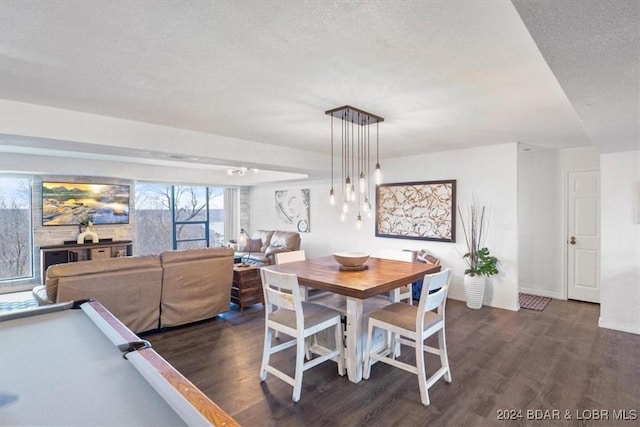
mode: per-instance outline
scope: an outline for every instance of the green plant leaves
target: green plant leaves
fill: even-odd
[[[476,274],[487,276],[495,275],[499,273],[499,271],[497,268],[498,259],[494,256],[490,255],[490,252],[488,248],[485,247],[478,250],[476,254],[475,271]]]

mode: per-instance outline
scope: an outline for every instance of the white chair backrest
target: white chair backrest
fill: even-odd
[[[436,265],[440,265],[440,260],[436,257],[427,252],[427,250],[423,249],[418,252],[417,257],[418,260]]]
[[[432,255],[426,255],[425,259],[430,263],[436,265],[440,265],[440,260]]]
[[[418,308],[419,325],[421,323],[425,313],[438,307],[438,314],[444,317],[444,308],[446,301],[449,285],[451,278],[451,269],[447,268],[437,273],[429,274],[425,276],[421,292],[420,301]],[[437,289],[436,292],[430,293],[428,292],[434,290]]]
[[[301,296],[297,276],[294,274],[283,273],[272,271],[267,268],[262,268],[260,272],[263,286],[265,302],[265,306],[268,314],[274,311],[274,307],[295,311],[302,314]]]
[[[300,250],[296,251],[292,251],[277,253],[275,255],[275,264],[280,264],[298,261],[306,260],[306,258],[304,250]]]
[[[389,250],[385,249],[380,251],[380,258],[385,259],[410,262],[415,262],[415,256],[414,252],[410,251],[396,250]]]

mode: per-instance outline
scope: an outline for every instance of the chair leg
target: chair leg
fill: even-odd
[[[267,377],[267,365],[268,367],[271,351],[272,331],[267,325],[265,328],[265,335],[262,360],[260,373],[260,377],[261,381],[265,381]]]
[[[337,363],[338,363],[338,372],[340,376],[344,376],[346,372],[345,367],[344,351],[343,338],[342,340],[343,334],[341,321],[338,324],[334,326],[335,334],[335,347],[339,352]]]
[[[444,375],[444,379],[447,383],[451,383],[452,379],[449,365],[448,360],[448,356],[446,344],[445,332],[443,327],[438,333],[439,350],[441,363],[442,367],[447,369]]]
[[[305,341],[304,337],[299,336],[297,339],[296,350],[296,362],[294,383],[293,396],[293,401],[297,403],[300,399],[301,393],[301,388],[304,369],[305,347]]]
[[[421,344],[424,340],[416,341],[415,349],[416,351],[416,364],[421,400],[424,406],[428,406],[430,403],[426,381],[427,381],[426,375],[425,358],[423,347]]]
[[[390,337],[389,347],[388,347],[391,354],[390,355],[391,358],[395,359],[401,355],[401,350],[400,335],[396,333],[389,332]]]
[[[374,327],[371,320],[369,322],[366,346],[364,363],[363,370],[363,379],[369,379],[371,370],[370,356],[371,352],[371,344],[373,337],[373,329]]]
[[[312,337],[307,337],[305,340],[305,354],[306,360],[311,360],[312,358],[312,354],[311,350],[312,342],[312,340],[314,345],[315,343],[315,334],[312,339]]]

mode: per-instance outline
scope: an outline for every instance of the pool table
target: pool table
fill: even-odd
[[[81,425],[158,426],[191,425],[238,426],[236,422],[153,350],[148,342],[140,339],[122,324],[97,301],[80,303],[64,303],[0,315],[0,425]]]

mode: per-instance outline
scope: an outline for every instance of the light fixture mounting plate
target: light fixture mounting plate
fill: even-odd
[[[354,107],[347,105],[340,107],[336,108],[326,111],[325,114],[330,115],[336,118],[340,119],[354,123],[358,123],[358,112],[362,121],[363,117],[368,117],[367,125],[374,123],[383,122],[385,119],[379,116]]]

